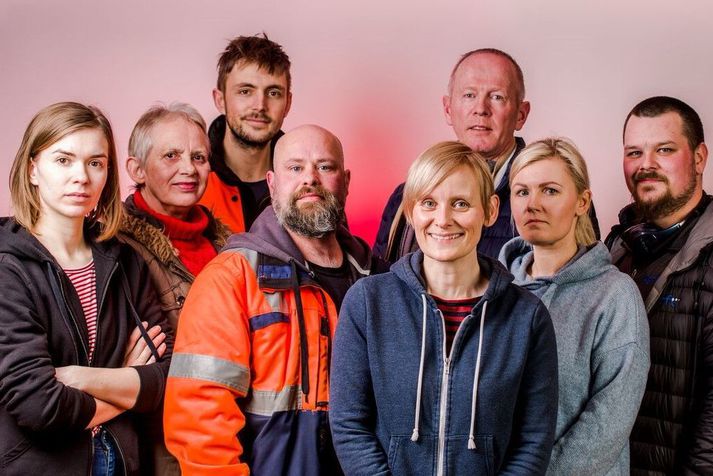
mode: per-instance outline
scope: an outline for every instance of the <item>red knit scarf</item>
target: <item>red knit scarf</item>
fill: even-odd
[[[199,206],[193,206],[186,220],[182,220],[157,212],[150,208],[139,191],[136,191],[133,196],[136,207],[161,222],[164,226],[164,232],[178,252],[178,258],[195,277],[209,261],[218,254],[210,241],[203,235],[208,225],[208,217]]]

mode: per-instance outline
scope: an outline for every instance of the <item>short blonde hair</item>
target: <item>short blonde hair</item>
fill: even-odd
[[[33,231],[40,215],[41,209],[37,187],[30,182],[30,167],[32,159],[39,153],[68,135],[84,129],[99,129],[104,135],[108,144],[108,176],[95,210],[89,218],[99,223],[100,229],[99,241],[106,240],[116,235],[120,225],[122,213],[116,147],[111,127],[109,121],[99,109],[74,102],[60,102],[44,108],[36,114],[27,127],[10,172],[10,193],[15,220],[29,231]]]
[[[429,193],[459,167],[464,166],[471,170],[478,184],[480,195],[479,197],[485,214],[486,221],[490,220],[490,199],[494,192],[493,180],[483,158],[467,146],[459,142],[451,141],[446,141],[435,144],[422,153],[413,163],[409,169],[403,195],[403,211],[410,224],[413,210],[418,200]]]
[[[590,189],[590,182],[586,162],[577,148],[572,142],[564,138],[553,137],[544,139],[531,143],[516,156],[512,163],[509,177],[511,186],[518,173],[531,164],[551,158],[556,158],[563,161],[570,176],[573,180],[578,196]],[[575,233],[575,240],[578,245],[588,246],[597,241],[591,220],[587,212],[576,218]]]

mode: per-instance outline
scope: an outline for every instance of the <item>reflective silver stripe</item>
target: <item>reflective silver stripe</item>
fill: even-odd
[[[251,268],[257,276],[258,268],[259,253],[254,250],[244,248],[240,248],[235,250],[240,253],[248,262]],[[262,291],[268,304],[273,312],[284,312],[282,305],[282,297],[280,292],[269,293]]]
[[[239,364],[222,359],[206,355],[177,353],[179,354],[173,354],[169,372],[169,377],[187,378],[210,381],[224,385],[244,394],[246,394],[249,387],[250,379],[250,373],[248,368]]]
[[[279,392],[258,390],[252,390],[244,407],[244,412],[264,416],[270,416],[275,412],[301,409],[302,397],[302,393],[298,386],[289,386]]]
[[[245,248],[240,248],[235,250],[245,257],[253,271],[257,274],[258,262],[258,257],[259,255],[257,251]]]
[[[285,312],[281,306],[282,300],[282,293],[278,292],[271,293],[263,292],[263,294],[272,311],[274,312],[283,313]]]

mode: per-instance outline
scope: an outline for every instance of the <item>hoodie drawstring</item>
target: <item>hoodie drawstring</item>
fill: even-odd
[[[470,429],[468,441],[468,450],[476,450],[475,435],[475,427],[476,407],[478,387],[479,376],[481,364],[481,354],[483,342],[484,324],[487,305],[488,301],[484,301],[481,314],[478,347],[474,376],[472,394]]]
[[[299,285],[299,277],[295,260],[290,260],[292,279],[292,285],[296,303],[300,341],[300,355],[301,377],[301,389],[306,402],[308,401],[309,387],[309,369],[308,360],[309,356],[308,351],[307,336],[304,313]]]
[[[119,262],[119,268],[121,276],[122,288],[132,316],[140,332],[142,338],[145,342],[156,361],[160,361],[160,357],[157,349],[143,324],[139,315],[133,303],[133,299],[131,293],[126,274],[122,265]]]
[[[422,339],[421,346],[419,370],[417,388],[417,394],[415,410],[415,417],[413,433],[412,432],[411,441],[416,442],[419,438],[419,428],[422,391],[423,377],[425,357],[426,337],[427,311],[427,302],[425,294],[421,294],[423,307],[422,322]]]

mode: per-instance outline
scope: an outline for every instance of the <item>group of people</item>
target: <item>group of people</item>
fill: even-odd
[[[433,144],[412,163],[405,180],[388,200],[373,249],[350,232],[344,211],[350,180],[340,139],[323,127],[305,124],[284,133],[280,130],[291,105],[290,60],[281,47],[264,36],[234,38],[219,58],[214,102],[221,115],[209,126],[192,106],[182,103],[150,107],[133,127],[124,164],[135,190],[121,203],[117,151],[109,121],[97,108],[67,101],[43,108],[28,125],[10,172],[12,215],[0,222],[0,474],[245,474],[290,475],[461,474],[644,475],[713,474],[713,205],[701,182],[708,155],[700,116],[688,105],[674,97],[652,97],[637,103],[623,123],[623,170],[632,199],[603,244],[594,210],[586,162],[571,140],[553,137],[526,144],[517,134],[530,113],[522,70],[508,53],[490,48],[466,52],[452,70],[442,108],[458,140]]]

